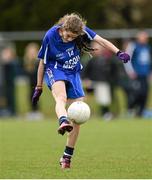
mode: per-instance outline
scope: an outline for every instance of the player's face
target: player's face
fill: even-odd
[[[71,31],[67,31],[63,29],[61,31],[61,36],[64,42],[68,42],[72,41],[78,37],[78,34],[72,33]]]

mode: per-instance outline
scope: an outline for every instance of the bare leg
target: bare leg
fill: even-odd
[[[73,129],[69,134],[68,132],[67,141],[66,145],[70,147],[74,148],[79,134],[80,126],[80,125],[73,123]]]
[[[63,81],[58,81],[54,83],[52,87],[52,93],[54,98],[56,102],[55,110],[58,118],[60,118],[62,116],[67,116],[67,113],[65,107],[66,107],[67,97],[66,93],[65,82]]]
[[[68,132],[72,131],[73,127],[71,123],[68,121],[67,116],[66,105],[67,99],[65,83],[64,81],[58,81],[54,83],[52,87],[52,93],[54,98],[56,102],[55,110],[58,118],[59,120],[59,125],[60,125],[58,129],[58,133],[62,135],[64,135],[66,131]]]
[[[67,140],[67,144],[66,145],[70,147],[74,148],[75,145],[79,134],[80,126],[80,125],[73,123],[73,129],[68,135]],[[72,102],[79,101],[83,101],[83,98],[79,98],[74,100],[69,99],[68,102],[70,105]]]

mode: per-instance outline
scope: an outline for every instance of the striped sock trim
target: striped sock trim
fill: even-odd
[[[64,121],[68,121],[66,116],[61,116],[59,119],[59,125],[61,125]]]
[[[66,157],[67,156],[71,158],[73,154],[74,150],[74,148],[67,146],[65,148],[63,157]]]
[[[71,157],[73,156],[69,154],[64,152],[63,157],[67,156],[65,157],[69,156],[67,157]]]

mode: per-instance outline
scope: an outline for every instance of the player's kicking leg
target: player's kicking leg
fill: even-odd
[[[56,102],[55,109],[57,116],[59,119],[59,124],[58,133],[62,135],[66,134],[65,133],[65,132],[69,132],[72,131],[73,127],[71,123],[68,121],[67,114],[65,106],[66,106],[67,99],[65,83],[64,81],[56,81],[52,86],[52,93],[54,98]]]

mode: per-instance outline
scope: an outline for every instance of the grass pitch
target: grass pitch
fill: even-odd
[[[118,178],[152,178],[152,121],[148,120],[116,120],[109,122],[105,122],[98,119],[93,119],[83,125],[82,125],[77,145],[75,149],[75,155],[72,161],[72,168],[69,170],[61,170],[59,164],[59,159],[63,152],[66,139],[66,136],[61,136],[57,134],[58,123],[54,120],[48,120],[36,122],[32,122],[20,120],[13,120],[4,120],[0,121],[0,178],[8,178],[29,179],[33,178],[37,179],[42,178],[53,179],[60,178],[69,179],[80,178],[78,179],[87,178]]]

